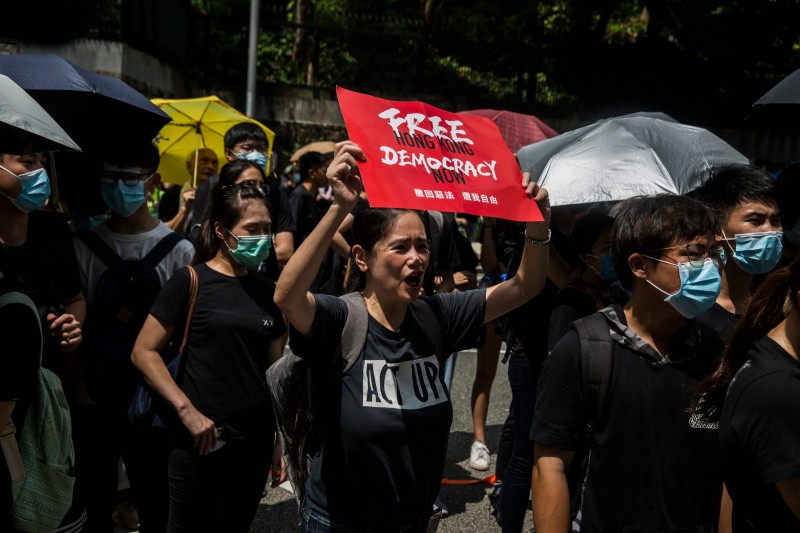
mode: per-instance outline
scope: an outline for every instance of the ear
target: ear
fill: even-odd
[[[365,273],[369,270],[369,266],[367,262],[367,255],[365,251],[362,246],[358,245],[354,245],[352,248],[352,253],[354,260],[360,271]]]
[[[155,172],[152,177],[150,181],[151,181],[151,188],[155,189],[157,187],[161,185],[162,179],[162,178],[160,174],[161,173]]]
[[[214,232],[219,239],[223,241],[225,240],[225,236],[222,228],[219,222],[215,222],[214,227]]]
[[[647,279],[646,262],[647,258],[642,255],[638,253],[634,253],[629,256],[628,260],[628,264],[632,272],[634,277],[641,279]]]
[[[230,161],[234,161],[238,158],[236,156],[231,149],[226,148],[224,151],[224,154],[226,158],[230,163]]]

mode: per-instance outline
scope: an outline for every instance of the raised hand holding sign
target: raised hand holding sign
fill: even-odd
[[[480,117],[451,113],[420,102],[389,101],[339,88],[337,94],[350,139],[360,146],[366,159],[360,166],[360,173],[372,207],[395,207],[465,213],[523,221],[540,221],[544,219],[536,205],[527,200],[525,190],[521,188],[522,174],[516,159],[504,142],[496,126],[491,120]]]

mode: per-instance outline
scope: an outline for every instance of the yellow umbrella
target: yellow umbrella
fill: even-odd
[[[261,127],[265,134],[268,142],[268,157],[271,161],[275,133],[259,122],[243,114],[216,96],[188,99],[152,99],[152,102],[169,115],[173,119],[161,129],[154,141],[158,148],[161,158],[158,170],[163,180],[177,184],[182,184],[190,180],[196,185],[196,176],[190,176],[186,166],[187,158],[201,148],[210,148],[217,154],[221,163],[225,161],[224,150],[224,135],[231,126],[243,122],[251,122]]]

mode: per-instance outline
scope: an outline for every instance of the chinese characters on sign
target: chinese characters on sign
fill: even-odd
[[[526,198],[521,184],[522,175],[515,158],[504,142],[496,126],[491,120],[480,117],[451,113],[420,102],[389,101],[339,88],[337,94],[350,139],[360,145],[368,162],[359,165],[370,204],[375,207],[397,207],[467,213],[523,221],[543,220],[535,203]]]

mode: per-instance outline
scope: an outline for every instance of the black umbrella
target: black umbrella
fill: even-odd
[[[126,143],[152,139],[171,118],[151,102],[148,98],[119,79],[95,73],[77,66],[55,54],[38,55],[13,54],[0,56],[0,72],[13,80],[30,94],[80,145],[85,152],[113,150],[123,148]]]
[[[800,68],[779,82],[753,104],[751,111],[746,120],[752,125],[784,130],[788,129],[799,130],[800,110]]]

